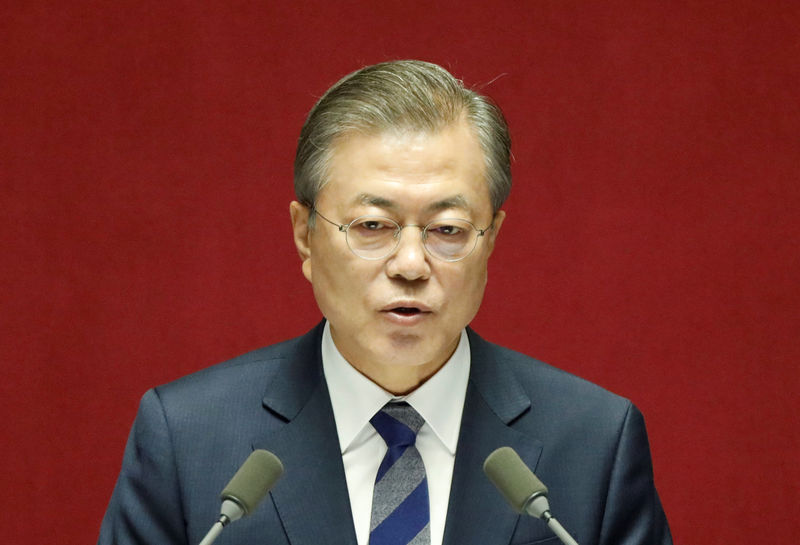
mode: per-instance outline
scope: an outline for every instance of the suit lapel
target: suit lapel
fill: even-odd
[[[263,399],[264,409],[276,416],[262,436],[253,441],[253,447],[271,450],[282,460],[286,473],[270,494],[291,545],[354,545],[356,540],[345,477],[330,400],[322,371],[320,350],[322,325],[298,341],[295,350],[279,363]],[[455,462],[443,545],[508,545],[519,518],[484,475],[482,468],[485,458],[496,448],[507,446],[513,447],[534,471],[543,447],[540,441],[511,427],[514,421],[530,409],[531,401],[512,372],[498,360],[498,350],[468,329],[471,354],[471,369]]]
[[[511,371],[498,360],[498,351],[469,330],[471,357],[471,370],[457,450],[443,545],[504,545],[509,543],[519,518],[482,472],[483,462],[490,453],[501,446],[511,446],[534,471],[542,449],[541,442],[510,427],[514,420],[530,409],[531,401]]]
[[[270,493],[291,545],[316,545],[320,543],[350,545],[356,543],[348,494],[337,434],[328,392],[322,373],[320,348],[322,325],[314,331],[305,336],[298,344],[297,350],[282,363],[264,396],[264,407],[280,418],[279,428],[254,441],[253,448],[264,448],[276,454],[284,464],[285,474]]]

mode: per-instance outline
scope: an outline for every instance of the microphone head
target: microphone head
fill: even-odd
[[[511,447],[501,447],[490,454],[484,463],[483,469],[489,479],[499,490],[514,510],[520,513],[525,512],[529,502],[535,496],[547,496],[548,489],[532,472]]]
[[[280,460],[271,452],[259,449],[252,452],[221,493],[220,497],[222,501],[229,500],[233,501],[240,506],[245,515],[250,514],[264,498],[283,473],[283,466]]]

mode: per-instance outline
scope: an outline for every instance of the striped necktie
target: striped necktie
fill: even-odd
[[[424,465],[415,444],[417,432],[425,421],[408,403],[387,403],[370,421],[387,444],[388,450],[378,470],[373,495],[369,545],[429,545],[430,541],[428,488]]]

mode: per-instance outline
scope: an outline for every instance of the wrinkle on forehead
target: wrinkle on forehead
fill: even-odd
[[[467,198],[460,194],[456,194],[436,201],[429,204],[424,207],[424,211],[429,212],[436,212],[451,209],[460,209],[470,211],[473,209]],[[367,193],[361,193],[354,199],[354,203],[369,206],[373,206],[390,210],[396,210],[402,207],[400,203],[391,199],[384,197]]]

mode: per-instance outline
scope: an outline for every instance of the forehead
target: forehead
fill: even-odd
[[[472,208],[479,210],[490,206],[484,155],[476,137],[466,122],[459,122],[434,133],[413,131],[391,131],[373,135],[349,134],[336,141],[329,159],[327,182],[317,200],[336,206],[355,206],[359,205],[402,208],[437,203],[441,207]]]

